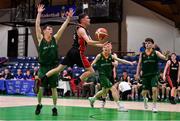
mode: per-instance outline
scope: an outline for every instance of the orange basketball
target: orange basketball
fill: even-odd
[[[107,29],[103,28],[98,28],[95,33],[95,36],[97,40],[102,40],[109,36],[108,33]]]

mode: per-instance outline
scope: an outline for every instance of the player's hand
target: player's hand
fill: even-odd
[[[180,79],[177,79],[177,82],[180,83]]]
[[[38,11],[38,13],[42,13],[45,9],[43,4],[39,4],[37,7]]]
[[[70,17],[72,17],[74,13],[73,9],[71,8],[70,7],[69,11],[66,12],[66,15]]]

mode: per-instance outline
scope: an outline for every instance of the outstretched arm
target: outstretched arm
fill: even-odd
[[[45,10],[44,5],[41,5],[41,4],[37,6],[38,10],[38,14],[37,14],[35,26],[36,32],[36,36],[39,43],[39,45],[41,41],[43,37],[43,36],[41,32],[40,22],[40,18],[43,11]]]
[[[112,58],[117,61],[121,63],[133,65],[133,62],[128,61],[123,59],[121,59],[116,56],[112,55]]]
[[[113,62],[112,63],[114,66],[115,69],[118,65],[118,61],[116,60]],[[115,53],[112,55],[117,58],[117,54]]]
[[[165,56],[161,53],[158,51],[156,51],[157,56],[161,59],[163,60],[167,60],[166,56]]]
[[[68,13],[67,11],[67,15],[68,15],[65,22],[64,22],[58,31],[54,36],[56,40],[57,43],[60,39],[62,35],[62,34],[66,28],[69,22],[70,22],[70,18],[72,17],[74,13],[72,9],[70,9]]]
[[[90,39],[86,33],[85,29],[81,27],[82,28],[79,28],[77,32],[79,37],[81,37],[86,41],[88,45],[92,45],[96,46],[97,44],[101,44],[102,42],[102,40],[98,41],[93,41],[95,40]]]

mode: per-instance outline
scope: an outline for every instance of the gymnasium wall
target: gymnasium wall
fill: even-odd
[[[146,37],[150,37],[153,38],[163,51],[168,50],[172,52],[177,52],[175,53],[180,54],[180,47],[179,49],[180,41],[180,31],[174,27],[174,22],[146,8],[135,3],[130,0],[124,0],[124,7],[123,11],[124,15],[122,25],[121,33],[118,33],[118,25],[119,24],[115,23],[93,24],[88,28],[93,39],[94,37],[94,33],[96,29],[100,27],[104,27],[107,28],[110,34],[110,41],[112,41],[114,51],[118,51],[118,34],[121,34],[122,40],[120,44],[122,44],[122,51],[133,51],[138,52],[142,42],[143,42]],[[69,26],[65,31],[59,43],[59,54],[61,55],[65,55],[68,50],[71,46],[72,44],[72,40],[73,32],[75,28],[75,26]],[[0,25],[0,30],[1,34],[0,39],[0,56],[7,56],[7,30],[11,30],[11,27],[3,26]],[[32,35],[30,37],[29,35],[28,50],[28,56],[37,56],[37,48],[36,50],[37,43],[35,35],[34,27],[30,27],[32,28],[30,30]],[[87,53],[89,55],[94,55],[100,52],[101,50],[100,48],[92,47],[88,46]],[[55,32],[58,30],[59,26],[56,26],[54,31]],[[1,19],[3,18],[7,19],[7,15],[6,17],[1,17]],[[35,44],[34,42],[35,39]]]
[[[8,30],[12,29],[10,28],[12,27],[0,25],[0,57],[6,57],[7,55],[7,48],[8,40],[7,42],[8,36]]]
[[[146,8],[135,3],[130,0],[124,0],[124,10],[123,8],[124,13],[124,17],[122,25],[122,44],[126,46],[127,44],[127,50],[130,51],[134,51],[138,52],[142,42],[145,38],[150,37],[154,39],[155,41],[163,51],[168,50],[172,51],[170,52],[175,52],[179,54],[180,54],[180,49],[178,45],[180,45],[180,33],[174,26],[174,22],[170,20],[169,20],[162,16]]]

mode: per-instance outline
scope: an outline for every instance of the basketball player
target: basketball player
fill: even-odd
[[[176,58],[176,54],[174,53],[172,53],[171,56],[170,60],[167,61],[164,71],[163,75],[163,79],[166,80],[166,78],[169,84],[171,89],[171,93],[170,102],[172,104],[176,104],[175,99],[176,96],[175,95],[176,89],[178,88],[178,84],[180,81],[180,66],[179,68],[180,62],[178,62]]]
[[[154,43],[153,39],[149,38],[148,37],[145,41],[146,49],[144,53],[143,51],[140,55],[138,64],[137,69],[136,75],[136,79],[139,79],[139,75],[142,70],[142,89],[143,87],[142,95],[144,99],[144,108],[146,109],[148,108],[147,101],[148,103],[147,93],[148,95],[148,90],[152,89],[153,97],[152,95],[153,101],[153,106],[152,110],[155,114],[157,111],[156,103],[157,101],[157,90],[159,74],[158,71],[158,58],[160,58],[164,60],[166,60],[166,57],[159,52],[160,51],[155,51],[153,48]]]
[[[86,72],[85,72],[76,80],[75,81],[76,84],[79,84],[80,81],[83,81],[94,73],[95,73],[93,68],[92,67],[90,63],[87,59],[84,53],[85,53],[87,45],[87,44],[90,45],[99,47],[103,47],[104,44],[106,44],[106,43],[102,44],[100,44],[104,42],[104,39],[97,41],[92,40],[87,29],[87,28],[90,24],[90,19],[88,15],[84,13],[83,13],[79,15],[79,19],[78,20],[79,24],[77,27],[73,38],[74,42],[71,49],[68,52],[65,58],[58,67],[57,67],[46,73],[46,75],[41,79],[43,80],[47,80],[47,78],[62,71],[65,67],[70,66],[72,67],[75,64],[80,67],[84,67],[86,70]]]
[[[70,19],[73,15],[73,11],[71,10],[67,13],[68,15],[66,20],[58,31],[55,35],[51,35],[53,34],[53,30],[51,26],[49,25],[45,26],[42,31],[40,25],[40,18],[43,11],[45,10],[44,5],[38,5],[38,12],[35,25],[36,29],[36,34],[39,45],[38,48],[39,58],[40,68],[38,72],[38,76],[40,79],[44,75],[50,70],[56,67],[58,63],[58,46],[57,44],[60,39],[62,34],[67,26],[70,20]],[[40,114],[42,107],[41,100],[43,93],[43,88],[50,86],[52,93],[53,102],[54,106],[52,110],[52,114],[53,116],[57,116],[58,114],[56,106],[57,100],[57,90],[56,90],[58,79],[58,74],[56,74],[46,80],[44,80],[40,83],[39,87],[41,88],[37,89],[38,93],[37,95],[38,99],[38,104],[35,111],[35,114],[38,115]]]
[[[117,71],[118,61],[114,60],[113,59],[112,66],[113,64],[112,69],[113,67],[112,71],[112,75],[110,80],[112,84],[114,87],[115,88],[117,88],[118,84],[116,83],[117,75]],[[106,101],[107,94],[103,94],[102,97],[102,98],[101,101],[102,99],[101,107],[104,108]],[[110,52],[113,56],[117,57],[117,54],[112,52],[112,46],[111,42],[108,42],[107,48],[108,46],[110,51]],[[111,91],[107,92],[109,93],[109,96],[111,100],[113,100],[112,93]]]
[[[108,44],[103,47],[103,52],[97,55],[95,59],[92,63],[92,67],[95,63],[96,64],[98,72],[99,72],[99,79],[101,84],[102,90],[101,90],[94,95],[93,97],[89,97],[89,102],[90,100],[91,107],[94,107],[94,103],[96,99],[104,95],[105,94],[107,94],[110,89],[112,93],[112,97],[113,96],[115,102],[116,102],[118,106],[118,110],[121,111],[127,111],[124,107],[122,103],[119,102],[119,94],[116,88],[112,86],[112,84],[110,80],[111,80],[112,75],[113,63],[112,65],[113,60],[115,60],[122,63],[133,65],[133,63],[122,59],[120,59],[110,53],[111,51],[109,47],[108,47],[109,45]]]

